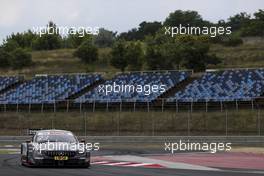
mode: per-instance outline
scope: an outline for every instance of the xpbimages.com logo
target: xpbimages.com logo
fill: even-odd
[[[84,37],[86,34],[97,35],[99,34],[99,27],[95,27],[87,26],[86,27],[82,26],[77,27],[71,26],[72,27],[64,26],[55,26],[49,25],[47,26],[40,26],[34,27],[32,28],[33,32],[37,34],[41,37],[46,34],[52,35],[55,34],[59,34],[63,36],[72,35],[78,35],[78,37]]]
[[[145,95],[149,95],[153,93],[164,93],[166,90],[166,85],[161,84],[159,85],[147,85],[149,84],[143,85],[137,85],[121,84],[117,84],[116,82],[112,82],[114,83],[112,84],[99,85],[98,92],[99,94],[103,94],[107,95],[111,93],[127,93],[131,94],[136,93],[142,94],[143,93]]]
[[[173,154],[174,153],[178,151],[202,151],[206,152],[215,153],[219,151],[229,151],[232,149],[231,145],[232,145],[231,143],[217,142],[209,142],[211,143],[205,142],[200,142],[202,143],[196,142],[184,141],[180,140],[179,142],[165,142],[164,145],[164,150]]]

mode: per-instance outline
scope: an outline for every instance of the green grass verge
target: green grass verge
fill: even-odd
[[[233,110],[226,113],[224,112],[192,112],[194,113],[183,112],[177,113],[172,111],[158,112],[89,112],[85,114],[81,114],[78,112],[37,113],[0,113],[0,135],[25,135],[28,128],[51,128],[71,130],[78,135],[158,135],[226,135],[226,126],[228,135],[259,135],[259,127],[262,133],[264,133],[264,121],[261,113],[259,113],[255,110]],[[260,127],[258,124],[258,119],[260,119]]]

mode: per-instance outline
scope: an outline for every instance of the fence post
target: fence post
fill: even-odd
[[[225,111],[225,118],[226,116],[225,121],[225,135],[228,136],[228,117],[227,108]]]
[[[87,115],[85,111],[84,116],[84,126],[85,124],[84,128],[85,132],[84,130],[85,140],[87,135],[86,129],[87,121],[86,123],[87,118],[86,120]]]
[[[221,112],[223,112],[223,103],[221,99],[220,104],[221,108]]]
[[[176,112],[178,113],[179,112],[178,105],[178,101],[177,98],[175,104],[176,102]]]
[[[260,111],[260,106],[258,109],[258,135],[261,136],[261,124]]]
[[[149,112],[149,102],[147,102],[147,112]]]
[[[93,112],[95,112],[95,99],[93,99]]]
[[[69,100],[67,100],[67,110],[65,111],[69,112]]]
[[[238,101],[236,99],[236,111],[238,111]]]
[[[44,107],[44,103],[42,101],[41,109],[41,113],[43,113]]]
[[[6,113],[7,110],[7,106],[5,102],[4,107],[4,112]]]
[[[29,107],[28,112],[31,113],[31,103],[29,103]]]
[[[190,135],[190,110],[188,110],[188,117],[187,126],[188,130],[187,128],[188,132],[187,131],[188,135],[189,137]]]
[[[53,130],[54,128],[54,120],[55,112],[53,117],[52,115],[51,124]]]
[[[254,103],[252,98],[251,102],[252,110],[254,110]]]
[[[120,102],[120,106],[119,111],[122,112],[122,99]]]
[[[208,101],[206,99],[206,114],[208,111]]]
[[[164,110],[164,99],[162,97],[162,113]]]
[[[54,102],[54,112],[56,112],[56,99]]]
[[[108,105],[109,107],[108,103],[109,103],[107,99],[106,110],[107,113],[108,111]]]
[[[82,102],[80,102],[79,110],[81,114],[82,112]]]
[[[16,111],[18,114],[19,108],[18,102],[17,101]]]
[[[150,115],[151,113],[152,125],[152,136],[155,136],[155,121],[153,116],[151,112]]]
[[[118,117],[117,128],[117,136],[120,136],[120,110],[118,113]]]
[[[191,114],[193,111],[193,99],[191,102],[191,108],[190,106],[191,110]]]
[[[134,108],[133,106],[134,109],[134,113],[136,110],[136,100],[134,98]]]

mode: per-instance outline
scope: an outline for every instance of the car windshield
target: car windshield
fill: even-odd
[[[49,141],[50,142],[60,142],[75,143],[77,142],[76,137],[75,139],[74,135],[66,133],[67,134],[49,134],[51,133],[45,134],[45,133],[43,134],[38,134],[35,138],[35,142],[40,143],[44,143]]]

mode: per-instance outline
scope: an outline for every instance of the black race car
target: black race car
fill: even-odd
[[[72,132],[68,131],[60,130],[41,130],[36,132],[31,141],[26,142],[21,144],[21,164],[25,166],[71,166],[84,167],[88,168],[90,165],[90,151],[86,150],[84,141],[80,142],[78,141],[76,136]]]

